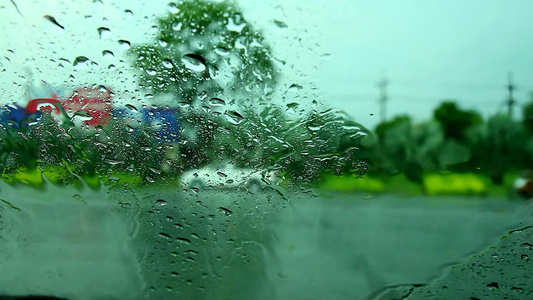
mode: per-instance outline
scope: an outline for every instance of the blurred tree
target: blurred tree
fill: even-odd
[[[414,159],[420,166],[423,171],[435,171],[442,167],[439,160],[439,155],[442,151],[442,146],[444,142],[444,134],[439,124],[435,121],[428,121],[420,124],[415,124],[412,129],[413,135],[413,141],[415,145],[415,150]]]
[[[531,100],[525,105],[524,105],[522,110],[523,122],[529,130],[531,132],[533,132],[533,94],[532,92],[530,96]]]
[[[199,101],[204,103],[222,94],[254,100],[271,91],[277,81],[277,75],[271,55],[269,46],[265,42],[263,36],[246,21],[237,5],[231,1],[218,2],[203,0],[183,0],[176,3],[170,3],[173,12],[158,20],[158,33],[155,43],[151,45],[141,45],[132,47],[131,52],[135,57],[134,64],[141,71],[140,86],[155,93],[170,93],[178,97],[181,102],[195,104]]]
[[[393,119],[379,124],[376,128],[376,134],[378,138],[378,142],[373,151],[372,160],[376,170],[380,174],[394,175],[401,172],[405,174],[407,178],[415,182],[421,182],[423,171],[433,171],[442,167],[441,157],[443,154],[444,135],[440,126],[437,122],[426,122],[419,124],[413,124],[409,116],[398,116]]]
[[[398,116],[390,120],[379,124],[376,128],[376,133],[378,137],[380,145],[379,150],[379,154],[377,157],[377,164],[379,169],[386,174],[393,175],[401,172],[405,172],[407,177],[418,182],[420,175],[420,166],[414,160],[416,148],[413,138],[411,117],[407,116]]]
[[[358,157],[361,137],[367,134],[361,125],[349,119],[347,115],[341,112],[329,109],[321,112],[312,111],[302,120],[295,120],[290,122],[283,137],[283,149],[271,155],[272,163],[278,166],[295,181],[311,181],[317,179],[325,172],[332,173],[336,175],[347,174],[364,174],[368,168]]]
[[[273,169],[289,174],[294,181],[308,181],[319,176],[325,169],[336,173],[360,171],[363,167],[357,164],[355,154],[361,129],[357,124],[345,116],[333,111],[313,112],[302,119],[290,120],[279,105],[265,101],[279,79],[271,55],[271,50],[264,40],[263,36],[246,21],[236,4],[231,1],[194,1],[184,0],[170,5],[172,12],[158,20],[158,34],[154,44],[131,47],[131,52],[134,56],[134,66],[141,70],[140,86],[155,93],[168,93],[176,96],[182,105],[180,123],[182,129],[179,143],[182,171],[231,159],[239,167]]]
[[[260,126],[254,121],[243,122],[243,114],[253,119],[259,114],[252,111],[250,103],[244,105],[247,100],[259,104],[260,99],[269,94],[275,86],[278,75],[271,57],[270,48],[265,42],[261,33],[257,31],[246,21],[237,5],[232,1],[221,2],[202,0],[196,1],[184,0],[169,4],[171,12],[158,20],[158,34],[153,44],[133,46],[129,52],[134,56],[133,64],[141,71],[139,84],[143,88],[149,90],[154,94],[170,94],[181,103],[180,116],[180,124],[181,132],[179,146],[181,166],[174,170],[178,173],[191,168],[199,168],[207,164],[242,155],[246,152],[255,153],[250,147],[250,134],[246,135],[248,127]]]
[[[444,101],[434,112],[434,118],[441,124],[446,139],[454,139],[458,141],[463,141],[465,138],[464,134],[466,130],[472,126],[483,123],[483,121],[479,113],[471,110],[461,110],[454,101]]]
[[[529,135],[523,123],[517,122],[511,119],[509,115],[505,114],[498,114],[489,118],[487,122],[482,126],[478,126],[476,130],[471,131],[469,139],[472,150],[474,154],[470,163],[470,169],[480,169],[491,177],[494,183],[499,184],[503,183],[504,176],[507,171],[516,171],[526,169],[529,165],[530,155],[526,146]]]

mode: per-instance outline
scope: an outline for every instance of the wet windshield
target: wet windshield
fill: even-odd
[[[531,3],[501,5],[476,1],[460,9],[442,2],[427,3],[313,2],[193,0],[140,2],[122,1],[53,1],[43,6],[32,0],[10,0],[0,5],[4,29],[0,34],[0,294],[0,299],[43,297],[70,299],[421,299],[533,298],[531,274],[533,207],[533,133],[532,62],[528,53]],[[501,10],[514,15],[514,22],[500,22]]]

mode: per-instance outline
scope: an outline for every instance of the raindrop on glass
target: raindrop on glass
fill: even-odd
[[[167,201],[160,199],[156,201],[156,204],[160,205],[158,206],[163,206],[167,205]]]
[[[76,57],[73,63],[73,66],[79,68],[86,68],[88,66],[89,58],[88,58],[84,56],[80,56]]]
[[[221,56],[225,56],[229,55],[230,51],[230,50],[225,48],[219,47],[218,47],[214,49],[215,53]]]
[[[209,100],[209,104],[213,106],[222,106],[226,105],[226,102],[223,100],[219,98],[213,98]]]
[[[181,30],[182,26],[182,23],[180,22],[176,22],[172,24],[172,28],[174,31],[178,31]]]
[[[178,7],[177,7],[175,3],[169,3],[167,6],[169,12],[173,14],[178,14],[180,11]]]
[[[103,39],[109,36],[110,34],[110,29],[105,27],[101,27],[97,29],[99,35],[101,39]]]
[[[168,46],[168,42],[162,39],[159,39],[158,42],[159,46],[163,47],[167,47]]]
[[[181,59],[186,68],[196,72],[201,72],[206,70],[206,65],[205,60],[202,56],[194,54],[186,54]]]
[[[118,40],[119,45],[124,49],[130,49],[131,45],[131,43],[129,41],[125,40]]]
[[[170,69],[174,67],[174,66],[171,60],[169,59],[164,59],[162,62],[163,66],[166,68]]]
[[[112,58],[114,57],[114,53],[112,51],[108,50],[103,50],[102,52],[102,56],[106,58]]]
[[[244,121],[244,117],[240,114],[234,111],[226,111],[225,116],[226,114],[226,119],[231,123],[235,125],[237,125],[243,122]]]
[[[279,27],[280,28],[286,28],[288,27],[287,24],[282,21],[278,20],[274,20],[275,25]]]

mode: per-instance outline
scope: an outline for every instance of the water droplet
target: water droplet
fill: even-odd
[[[236,32],[240,33],[247,24],[242,20],[242,16],[238,14],[237,14],[233,17],[235,18],[230,18],[228,19],[228,23],[226,26],[226,28],[230,31]]]
[[[215,53],[221,56],[228,56],[230,52],[230,50],[222,47],[218,47],[214,49]]]
[[[226,119],[231,123],[235,125],[237,125],[243,122],[244,121],[244,117],[238,113],[234,111],[226,111],[225,116],[226,114]]]
[[[295,102],[291,102],[293,103],[290,103],[286,105],[288,109],[289,108],[295,108],[299,106],[299,103]]]
[[[147,69],[146,72],[148,75],[153,76],[157,75],[157,71],[154,69]]]
[[[102,56],[108,58],[110,58],[114,57],[114,53],[112,51],[108,50],[103,50],[102,52]]]
[[[233,213],[232,211],[228,209],[223,207],[219,207],[219,209],[223,211],[227,216],[231,216]]]
[[[54,17],[49,15],[46,15],[43,17],[55,25],[64,30],[66,28],[60,24],[58,22]]]
[[[358,126],[354,124],[345,124],[341,127],[345,130],[348,131],[358,131],[362,129]]]
[[[174,67],[174,66],[173,62],[169,59],[164,59],[162,62],[163,66],[166,68],[170,69]]]
[[[125,162],[118,160],[107,159],[104,161],[108,164],[113,165],[117,165],[122,164]]]
[[[178,14],[180,11],[178,7],[177,7],[175,3],[168,3],[167,7],[170,13],[174,14]]]
[[[160,199],[156,201],[157,204],[161,206],[163,206],[167,205],[167,201],[163,200],[164,199]]]
[[[325,126],[323,125],[310,125],[309,124],[308,129],[315,132],[320,130]]]
[[[158,234],[165,239],[169,240],[172,238],[167,234],[162,232]]]
[[[131,43],[129,41],[125,40],[118,40],[119,45],[124,49],[130,49],[131,45]]]
[[[172,28],[174,31],[178,31],[181,30],[182,26],[182,23],[180,22],[176,22],[172,24]]]
[[[275,25],[276,25],[281,28],[286,28],[288,27],[287,24],[282,21],[278,20],[274,20]]]
[[[158,43],[161,47],[166,47],[168,46],[168,42],[162,39],[160,39],[159,38]]]
[[[219,98],[213,98],[209,100],[209,104],[213,106],[222,106],[226,105],[226,102],[223,100]]]
[[[86,68],[88,66],[89,58],[88,58],[84,56],[79,56],[77,57],[76,57],[73,63],[73,67],[74,66],[78,68]]]
[[[521,259],[524,260],[529,260],[529,259],[528,255],[524,254],[522,256],[521,254]]]
[[[156,174],[159,174],[157,175],[161,174],[162,171],[158,169],[153,167],[149,167],[150,170]]]
[[[103,38],[109,37],[110,33],[110,29],[105,27],[101,27],[97,29],[98,33],[99,33],[100,39],[105,39]]]
[[[176,240],[184,244],[191,244],[191,241],[189,239],[185,238],[178,237],[177,239],[176,237]]]
[[[304,88],[301,85],[297,84],[291,84],[289,87],[289,91],[292,92],[296,92],[301,90]]]
[[[499,288],[499,284],[497,282],[493,282],[489,284],[487,284],[487,288],[488,287],[492,289],[497,289]]]
[[[526,248],[530,250],[533,250],[533,244],[528,243],[524,243],[519,246],[521,246]]]
[[[133,17],[133,12],[131,10],[127,9],[124,11],[124,12],[126,16],[126,17],[130,18]]]
[[[182,57],[181,61],[184,63],[185,67],[193,71],[198,72],[202,72],[206,70],[206,64],[205,60],[202,56],[194,54],[187,54]]]
[[[127,104],[125,105],[126,107],[127,108],[134,111],[138,111],[138,109],[134,106],[130,104]]]
[[[79,118],[85,121],[91,120],[93,117],[88,112],[79,110],[81,111],[76,111],[73,116],[77,116],[82,118]]]

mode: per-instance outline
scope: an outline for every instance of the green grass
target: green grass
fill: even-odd
[[[487,192],[487,179],[473,173],[463,173],[441,172],[439,173],[429,173],[423,175],[423,184],[426,194],[431,196],[438,195],[447,195],[451,194],[466,195],[485,195]]]
[[[326,175],[318,182],[318,186],[319,190],[324,191],[349,192],[383,192],[385,189],[385,184],[381,179],[367,176],[360,177],[360,176],[351,174],[353,175],[336,176],[334,175]]]
[[[507,198],[511,195],[512,185],[517,175],[516,173],[509,173],[505,176],[503,185],[494,185],[488,176],[472,173],[457,173],[446,171],[422,174],[422,184],[411,181],[403,174],[388,177],[371,175],[359,176],[354,174],[337,176],[330,174],[325,174],[315,184],[319,192],[361,193],[387,193],[405,196],[412,196],[427,195],[431,196],[450,195],[493,196],[500,198]],[[22,184],[41,189],[48,183],[60,185],[73,185],[80,188],[86,186],[97,190],[102,185],[113,187],[127,186],[134,188],[147,184],[140,176],[125,172],[114,172],[105,176],[91,175],[74,175],[72,167],[62,166],[43,166],[38,168],[31,169],[21,168],[9,174],[4,173],[0,174],[0,179],[10,184]],[[148,185],[164,189],[174,189],[179,186],[179,177],[156,180]]]
[[[456,173],[447,171],[422,174],[422,183],[412,182],[403,174],[385,177],[381,177],[368,175],[360,177],[353,175],[336,176],[332,174],[324,175],[316,184],[319,190],[325,192],[338,192],[349,193],[356,192],[379,193],[387,193],[405,196],[417,196],[421,195],[436,196],[446,195],[495,196],[499,198],[507,198],[512,190],[512,185],[516,177],[515,173],[506,174],[503,185],[497,185],[493,184],[488,176],[477,174],[471,172],[465,173]]]
[[[9,174],[4,173],[0,174],[0,179],[9,184],[23,184],[40,189],[44,187],[47,182],[59,185],[73,185],[80,188],[85,185],[97,190],[102,184],[108,186],[121,186],[128,185],[132,187],[139,187],[142,183],[142,179],[141,177],[124,172],[116,172],[105,176],[91,175],[73,175],[66,167],[60,166],[42,166],[44,167],[29,169],[25,168],[21,168]]]

